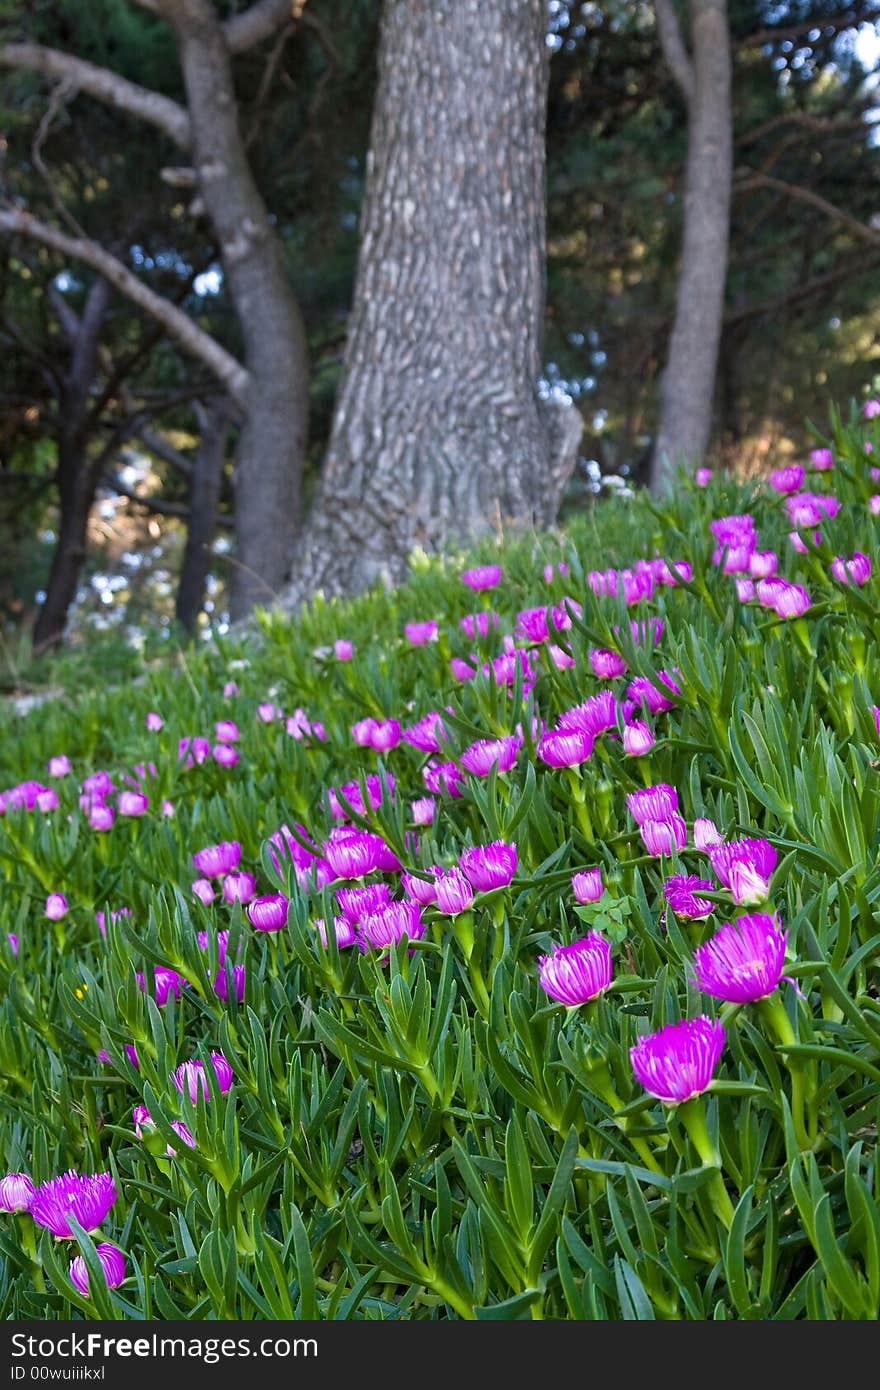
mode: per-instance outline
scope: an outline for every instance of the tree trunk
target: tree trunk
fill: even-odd
[[[176,599],[176,618],[188,635],[194,635],[198,616],[203,607],[207,575],[211,559],[211,545],[214,536],[222,481],[222,473],[229,417],[229,404],[222,400],[206,408],[201,414],[201,437],[191,477],[187,537]]]
[[[582,424],[575,407],[543,407],[537,395],[544,304],[545,210],[545,117],[548,71],[543,0],[385,0],[381,24],[378,85],[371,135],[356,287],[328,454],[285,602],[294,606],[320,587],[328,594],[357,593],[378,580],[398,582],[414,545],[430,550],[507,526],[552,521],[574,462]]]
[[[277,597],[290,568],[299,520],[301,478],[307,438],[308,394],[307,350],[301,315],[287,278],[282,247],[252,176],[239,127],[227,40],[211,0],[162,0],[158,6],[177,34],[191,122],[192,145],[200,192],[220,244],[223,267],[241,329],[250,384],[247,391],[245,423],[240,436],[235,469],[235,519],[236,551],[230,609],[234,619],[244,617],[256,603],[270,604]]]
[[[693,79],[688,114],[688,145],[685,183],[683,243],[674,321],[667,363],[660,386],[660,416],[651,466],[651,491],[657,496],[669,488],[682,461],[693,472],[703,461],[710,439],[717,358],[723,315],[724,289],[727,268],[732,159],[731,56],[726,0],[690,0],[690,17]]]
[[[45,598],[36,619],[33,635],[34,653],[39,655],[57,646],[63,638],[70,608],[75,598],[87,550],[87,528],[99,477],[87,458],[88,431],[87,422],[90,392],[96,371],[100,334],[112,293],[109,283],[101,277],[92,283],[80,320],[71,315],[64,320],[71,343],[70,368],[65,378],[58,403],[60,422],[58,441],[59,534],[48,579]]]

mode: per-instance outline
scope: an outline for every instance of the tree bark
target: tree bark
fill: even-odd
[[[692,92],[688,101],[688,145],[685,180],[683,241],[674,320],[668,356],[660,387],[660,415],[651,464],[651,491],[658,496],[669,488],[681,462],[693,472],[703,461],[711,434],[715,377],[723,315],[725,278],[727,270],[732,169],[731,55],[726,0],[690,0]],[[681,54],[676,51],[672,71],[681,70]],[[668,48],[669,38],[661,28],[661,39]]]
[[[186,633],[192,635],[204,603],[206,581],[211,559],[211,546],[216,528],[229,415],[228,402],[219,401],[201,411],[201,437],[191,475],[187,537],[176,599],[176,618]]]
[[[63,637],[70,608],[75,598],[87,548],[87,529],[99,476],[87,458],[89,396],[96,369],[101,330],[111,298],[111,287],[107,280],[98,277],[90,288],[83,312],[76,328],[68,321],[67,329],[72,341],[70,367],[63,384],[59,404],[58,464],[57,469],[60,511],[59,532],[46,589],[46,596],[37,616],[33,634],[34,653],[39,655],[58,645]]]
[[[192,147],[200,192],[221,247],[221,258],[242,333],[249,381],[245,421],[239,440],[234,478],[236,551],[230,608],[233,619],[244,617],[258,603],[268,604],[277,598],[290,567],[300,516],[300,489],[307,435],[308,397],[307,349],[302,319],[287,277],[282,248],[252,176],[239,127],[227,38],[210,0],[160,0],[153,6],[167,18],[177,36],[191,126]]]
[[[285,601],[291,607],[321,588],[328,594],[357,593],[377,581],[398,582],[414,545],[432,549],[508,526],[552,521],[574,461],[582,423],[575,407],[543,408],[535,388],[540,368],[545,272],[545,119],[548,73],[543,0],[385,0],[381,23],[378,86],[371,133],[356,287],[328,454]]]

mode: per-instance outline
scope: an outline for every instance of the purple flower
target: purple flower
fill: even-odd
[[[5,1175],[0,1181],[0,1210],[10,1213],[29,1211],[36,1191],[34,1184],[28,1174],[12,1172]]]
[[[210,1099],[210,1088],[203,1061],[196,1059],[183,1062],[175,1069],[171,1078],[177,1090],[182,1094],[187,1091],[191,1100],[194,1104],[201,1098],[206,1100]],[[211,1051],[210,1058],[220,1093],[227,1094],[233,1082],[233,1069],[221,1051]]]
[[[772,488],[781,495],[796,493],[803,484],[805,473],[804,468],[800,465],[795,464],[778,469],[770,474],[768,480]]]
[[[599,901],[603,895],[604,891],[601,868],[597,867],[592,867],[585,870],[574,873],[572,877],[572,888],[577,902],[583,905]]]
[[[351,781],[340,786],[339,791],[355,812],[362,815],[367,813],[358,781]],[[376,810],[382,801],[382,789],[379,777],[375,774],[368,774],[365,780],[368,801],[371,809]],[[328,788],[328,798],[334,819],[344,819],[348,813],[340,803],[335,787]],[[394,778],[388,773],[386,777],[389,793],[393,795]]]
[[[869,399],[863,404],[862,411],[864,419],[872,419],[880,415],[880,400],[874,399]]]
[[[249,903],[256,893],[256,881],[254,876],[246,871],[226,873],[222,882],[222,893],[226,901],[230,903],[240,902],[244,904]]]
[[[612,965],[611,946],[599,932],[594,931],[568,945],[554,948],[551,953],[540,957],[538,963],[538,976],[541,987],[552,998],[570,1007],[576,1007],[594,1000],[609,987],[612,977]]]
[[[208,879],[204,878],[199,878],[191,883],[191,888],[194,895],[198,898],[206,905],[210,904],[216,896],[216,892]]]
[[[455,798],[463,796],[462,788],[466,780],[463,772],[455,762],[448,761],[443,763],[428,762],[422,770],[422,776],[426,786],[429,791],[436,793],[442,789],[450,796]]]
[[[706,850],[722,843],[722,836],[714,822],[708,818],[698,818],[694,820],[693,831],[694,844],[697,849]]]
[[[211,749],[211,754],[214,761],[219,765],[225,767],[231,767],[236,765],[240,759],[239,755],[235,748],[226,743],[218,743]]]
[[[509,885],[515,875],[517,866],[517,845],[498,840],[485,845],[466,849],[459,856],[460,867],[476,892],[487,892]]]
[[[623,732],[623,746],[626,754],[635,756],[644,755],[654,746],[655,739],[649,726],[643,721],[636,720],[625,725]]]
[[[562,728],[546,732],[537,744],[536,752],[540,760],[553,767],[575,766],[588,759],[593,751],[595,740],[594,736],[582,729],[572,729],[566,730]]]
[[[435,801],[432,796],[414,799],[410,804],[410,810],[414,825],[429,825],[433,822],[435,807]]]
[[[466,615],[460,619],[459,627],[469,639],[475,640],[477,636],[486,637],[491,628],[497,628],[499,621],[499,616],[495,611],[486,610]]]
[[[455,680],[462,682],[466,682],[472,680],[476,675],[476,668],[470,665],[462,659],[454,656],[450,661],[450,671]]]
[[[148,1135],[155,1133],[156,1127],[146,1107],[138,1104],[133,1111],[133,1120],[136,1136],[142,1140]],[[170,1121],[170,1127],[184,1142],[189,1148],[196,1148],[196,1141],[186,1124],[181,1121]],[[165,1152],[167,1156],[176,1156],[176,1150],[169,1144],[166,1148]]]
[[[56,921],[62,919],[67,913],[69,909],[68,903],[64,895],[60,893],[52,893],[47,897],[44,911],[44,915],[50,920]]]
[[[656,820],[650,819],[642,822],[639,828],[643,843],[648,853],[653,856],[670,855],[676,850],[682,850],[687,842],[687,826],[683,818],[675,812],[661,819]]]
[[[500,566],[496,565],[484,565],[464,571],[460,577],[462,582],[475,591],[485,590],[494,587],[500,582],[502,574]]]
[[[124,1255],[118,1248],[106,1242],[95,1245],[95,1252],[99,1261],[107,1288],[115,1288],[122,1284],[126,1276],[126,1264]],[[88,1267],[84,1258],[80,1255],[72,1260],[68,1272],[71,1281],[81,1294],[88,1297],[90,1292]]]
[[[289,901],[287,897],[280,893],[257,896],[247,906],[247,915],[254,929],[264,932],[278,932],[286,926]]]
[[[122,815],[137,817],[144,815],[148,808],[149,800],[145,794],[135,791],[123,790],[118,793],[116,803],[117,811]]]
[[[765,839],[753,838],[733,841],[708,847],[707,851],[713,870],[723,885],[731,891],[738,903],[751,904],[765,900],[769,889],[769,881],[777,863],[778,855],[774,847]]]
[[[516,734],[495,739],[486,739],[478,740],[463,750],[458,761],[463,768],[473,775],[483,777],[488,776],[494,765],[499,773],[507,772],[514,766],[521,746],[521,740]]]
[[[339,950],[354,945],[358,938],[358,929],[355,923],[341,916],[333,919],[331,931]],[[324,918],[316,918],[313,922],[324,948],[328,946],[328,935]]]
[[[817,470],[826,470],[834,467],[834,461],[831,449],[825,447],[813,449],[810,453],[810,460],[813,468]]]
[[[562,712],[556,725],[561,732],[578,731],[586,733],[594,738],[602,732],[616,728],[618,708],[617,701],[612,691],[604,689],[575,706]]]
[[[103,804],[94,804],[89,813],[89,824],[92,829],[98,831],[107,831],[112,828],[115,818],[115,814],[112,808]]]
[[[69,757],[64,754],[51,757],[48,762],[48,769],[49,775],[56,778],[61,778],[71,773],[71,765]]]
[[[238,740],[240,736],[238,728],[235,722],[230,720],[222,720],[215,723],[214,729],[217,741],[221,743],[232,743]]]
[[[778,565],[778,557],[775,551],[754,551],[750,557],[749,568],[749,575],[756,580],[769,578],[776,572]]]
[[[232,966],[233,985],[235,996],[239,1003],[243,1002],[245,989],[245,967],[242,963]],[[218,971],[213,981],[213,989],[216,995],[225,1001],[229,999],[229,988],[224,964]]]
[[[361,919],[358,941],[361,950],[382,949],[395,944],[405,936],[412,940],[420,939],[426,929],[421,917],[421,906],[417,903],[404,900],[391,903],[376,913],[366,915]]]
[[[622,656],[612,649],[591,649],[589,653],[589,659],[594,674],[598,679],[605,680],[612,679],[625,673],[627,665]]]
[[[703,992],[721,1000],[743,1004],[765,997],[775,990],[781,979],[788,934],[779,930],[778,918],[766,912],[741,916],[734,924],[725,923],[711,939],[696,949],[694,956],[694,972],[697,985]]]
[[[407,897],[423,906],[427,906],[436,902],[437,895],[435,878],[428,880],[420,878],[404,871],[401,875],[401,882],[404,892]],[[442,874],[442,869],[440,865],[433,865],[432,870],[433,875]]]
[[[878,739],[880,739],[880,706],[874,704],[871,708],[874,718]]]
[[[124,906],[109,911],[109,921],[111,925],[115,925],[119,923],[123,917],[132,918],[132,910]],[[107,925],[107,918],[102,910],[98,910],[95,914],[96,921],[98,925],[102,937],[106,937]]]
[[[628,794],[625,799],[627,807],[640,827],[645,821],[665,819],[678,811],[678,791],[669,784],[657,784]]]
[[[469,880],[459,868],[453,867],[446,871],[441,871],[435,875],[436,904],[439,911],[452,915],[465,911],[473,905],[473,887]]]
[[[196,852],[192,856],[196,869],[205,877],[219,877],[236,869],[240,860],[242,846],[237,842],[222,842],[216,845],[206,847]]]
[[[871,560],[867,555],[861,552],[855,552],[851,559],[845,560],[841,557],[836,557],[832,562],[830,568],[832,575],[840,582],[845,584],[854,583],[860,586],[866,584],[871,575]]]
[[[279,708],[275,706],[273,702],[260,702],[257,707],[257,715],[261,722],[268,723],[272,723],[275,719],[283,717],[283,711]]]
[[[350,923],[356,924],[364,914],[377,912],[391,901],[390,889],[386,883],[377,883],[353,888],[339,889],[336,894],[336,898],[343,915]]]
[[[189,983],[173,969],[157,966],[154,970],[155,1001],[160,1007],[167,1003],[168,999],[172,993],[179,998],[181,989]],[[141,990],[145,992],[147,987],[146,976],[138,971],[136,978]]]
[[[139,1071],[140,1065],[135,1046],[128,1042],[124,1047],[125,1054],[132,1066]],[[105,1048],[101,1048],[97,1054],[97,1059],[103,1063],[112,1064],[112,1060]]]
[[[440,739],[445,736],[445,732],[442,721],[442,717],[438,711],[431,711],[415,724],[403,729],[402,736],[405,741],[420,751],[430,753],[440,751]]]
[[[699,467],[695,473],[695,482],[698,487],[704,488],[708,486],[712,477],[712,470],[706,467]]]
[[[147,730],[151,732],[158,732],[163,728],[164,722],[160,714],[154,710],[147,713],[145,722]]]
[[[689,875],[676,875],[669,878],[663,886],[664,895],[672,911],[678,916],[696,920],[702,919],[710,915],[713,910],[713,903],[696,895],[700,890],[711,891],[716,887],[712,881]]]
[[[710,1084],[725,1044],[725,1032],[721,1022],[702,1015],[694,1019],[668,1024],[657,1032],[642,1036],[630,1050],[631,1061],[636,1078],[647,1091],[668,1105],[680,1104],[705,1091]]]
[[[432,620],[404,624],[404,635],[413,646],[422,646],[438,639],[438,623]]]
[[[337,660],[342,661],[347,661],[352,659],[354,652],[354,647],[352,642],[347,639],[337,639],[334,643],[334,653]]]
[[[37,1187],[30,1206],[30,1213],[35,1223],[48,1228],[56,1238],[74,1239],[68,1217],[73,1216],[86,1232],[95,1231],[106,1217],[118,1194],[112,1174],[79,1175],[72,1169],[59,1177],[53,1178]]]
[[[380,837],[369,832],[339,827],[332,831],[324,846],[327,863],[335,877],[344,879],[361,878],[376,870],[395,870],[401,868],[397,858]]]

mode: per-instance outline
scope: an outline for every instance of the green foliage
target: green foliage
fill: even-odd
[[[569,529],[418,563],[408,586],[345,603],[317,600],[297,618],[265,612],[258,633],[224,637],[115,687],[98,681],[23,718],[4,713],[0,786],[46,776],[48,757],[67,752],[74,774],[57,782],[60,807],[44,812],[8,805],[0,823],[0,1131],[4,1163],[40,1182],[68,1170],[114,1173],[120,1194],[100,1232],[75,1234],[99,1293],[86,1299],[68,1281],[66,1252],[24,1214],[2,1217],[0,1307],[5,1318],[632,1319],[875,1320],[880,1312],[877,1127],[880,1104],[880,741],[872,709],[880,692],[880,581],[844,586],[828,572],[833,555],[878,554],[864,444],[880,437],[853,409],[833,424],[834,471],[812,474],[805,485],[843,504],[804,555],[789,545],[790,520],[772,489],[720,476],[658,508],[641,496],[605,502]],[[454,918],[426,907],[424,937],[381,952],[323,944],[314,923],[339,913],[332,886],[312,891],[270,856],[268,838],[285,822],[305,841],[323,842],[334,824],[327,792],[375,774],[385,781],[381,805],[352,819],[382,836],[414,874],[455,863],[462,848],[504,838],[519,851],[515,878]],[[765,837],[779,853],[766,904],[789,933],[784,982],[765,1002],[723,1005],[699,992],[691,973],[693,950],[740,910],[726,889],[713,890],[708,920],[675,915],[661,891],[671,871],[707,875],[707,859],[690,845],[671,858],[647,855],[624,804],[628,792],[665,781],[676,787],[684,819],[712,818],[725,838]],[[656,718],[651,752],[632,758],[606,733],[578,769],[553,769],[536,755],[533,718],[548,723],[599,689],[587,653],[616,645],[634,676],[674,670],[681,694]],[[433,823],[416,827],[410,803],[423,796],[426,757],[405,741],[381,755],[353,743],[351,725],[365,716],[411,721],[444,709],[452,761],[474,740],[524,730],[525,745],[509,773],[464,778],[459,796],[438,794]],[[663,1106],[637,1084],[628,1052],[640,1035],[702,1012],[720,1017],[727,1035],[721,1062],[707,1090],[682,1106]],[[712,562],[711,518],[751,513],[763,548],[778,551],[782,572],[809,588],[812,606],[795,621],[736,598],[733,578]],[[450,679],[450,657],[494,657],[521,610],[570,597],[581,606],[558,637],[576,663],[561,670],[537,642],[535,687]],[[283,891],[290,901],[284,930],[256,932],[240,904],[194,897],[194,850],[235,839],[261,893]],[[579,1009],[556,1004],[538,985],[537,957],[593,928],[613,943],[614,979],[605,994]],[[122,775],[148,763],[149,813],[95,833],[77,802],[82,779],[100,767]],[[588,574],[659,554],[693,570],[637,607],[595,593]],[[227,717],[241,729],[237,766],[180,762],[177,743]],[[106,1238],[126,1251],[128,1276],[117,1290],[99,1288],[93,1246]],[[205,1062],[210,1094],[194,1102],[172,1085],[171,1072],[188,1058]],[[504,568],[500,586],[480,597],[459,582],[465,564],[494,560]],[[600,864],[606,891],[594,906],[574,902],[571,874]],[[459,629],[462,616],[493,605],[501,625],[475,644]],[[658,647],[638,646],[628,634],[632,614],[663,620]],[[265,701],[304,715],[312,734],[257,717]],[[416,648],[402,636],[406,621],[437,619],[438,641]],[[152,985],[157,968],[176,970],[186,983],[159,1006]],[[226,1095],[214,1081],[209,1053],[222,1050],[235,1076]],[[47,893],[64,892],[71,908],[59,922],[42,916]],[[94,913],[130,908],[99,933]],[[136,1105],[147,1106],[153,1127],[135,1133]],[[245,964],[243,998],[237,1000],[232,962]],[[338,638],[353,641],[351,661],[335,659]],[[159,733],[144,731],[149,710],[165,719]],[[217,931],[229,931],[223,964]]]

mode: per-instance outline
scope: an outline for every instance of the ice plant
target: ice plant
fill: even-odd
[[[612,957],[610,943],[598,932],[593,931],[568,945],[554,948],[551,953],[540,957],[538,963],[538,979],[542,989],[552,998],[570,1007],[576,1007],[587,1003],[596,998],[609,987],[612,977]]]
[[[682,850],[687,842],[687,825],[683,818],[676,813],[672,813],[660,820],[649,819],[641,823],[639,827],[641,837],[646,850],[651,856],[671,855],[674,850]]]
[[[66,897],[60,893],[52,893],[47,897],[45,905],[44,914],[49,920],[57,921],[62,919],[67,913],[69,909],[68,903]]]
[[[238,728],[235,722],[230,720],[222,720],[215,723],[214,728],[216,740],[220,743],[232,743],[238,740],[240,735]]]
[[[213,759],[219,766],[228,767],[234,766],[240,761],[240,756],[236,749],[230,744],[221,742],[214,745],[210,752]]]
[[[810,453],[810,461],[813,468],[817,470],[828,470],[834,466],[834,461],[831,449],[824,447],[814,449]]]
[[[594,736],[582,729],[558,729],[548,731],[539,741],[536,751],[539,759],[550,766],[557,768],[575,766],[587,760],[592,754],[595,742]]]
[[[151,711],[147,713],[145,721],[148,732],[158,732],[164,727],[164,721],[159,713],[155,711]]]
[[[226,873],[222,881],[222,894],[226,901],[230,903],[238,902],[249,903],[256,893],[256,879],[252,874],[246,871]]]
[[[206,847],[193,853],[192,857],[196,868],[206,878],[218,877],[231,872],[237,868],[241,854],[241,845],[237,842],[222,842],[215,845]]]
[[[115,1288],[122,1284],[126,1276],[126,1264],[124,1254],[115,1246],[106,1242],[95,1245],[95,1252],[99,1260],[107,1288]],[[89,1273],[85,1259],[81,1256],[77,1256],[71,1262],[68,1273],[72,1283],[83,1296],[88,1297],[90,1292]]]
[[[501,566],[496,565],[483,565],[464,571],[460,577],[462,582],[473,591],[481,591],[495,587],[500,582],[502,574]]]
[[[336,898],[343,915],[346,919],[356,924],[364,914],[378,911],[391,901],[390,888],[386,883],[376,883],[353,888],[339,889],[336,894]]]
[[[48,1228],[57,1239],[73,1239],[74,1234],[69,1225],[71,1215],[87,1233],[96,1230],[104,1220],[118,1195],[114,1179],[110,1173],[81,1175],[71,1168],[64,1174],[41,1184],[36,1189],[30,1207],[30,1214],[36,1224]]]
[[[766,899],[769,889],[769,882],[776,865],[778,857],[777,851],[767,840],[760,838],[747,838],[706,847],[713,870],[723,885],[729,889],[738,903],[747,905],[760,902]]]
[[[630,793],[625,797],[626,805],[640,827],[647,820],[663,820],[678,811],[678,791],[667,783],[660,783]]]
[[[204,878],[200,878],[192,882],[191,887],[193,894],[201,900],[206,905],[210,904],[217,895],[209,879]]]
[[[440,751],[440,741],[445,735],[441,714],[437,711],[431,711],[415,724],[402,729],[401,733],[404,740],[419,751],[428,753]]]
[[[496,629],[500,620],[498,614],[490,609],[466,615],[460,619],[459,624],[460,629],[470,640],[474,640],[478,637],[486,637],[492,627]]]
[[[164,1006],[172,994],[176,997],[180,996],[181,988],[186,986],[188,982],[173,969],[157,966],[154,970],[154,998],[158,1006]],[[139,971],[135,976],[142,991],[146,992],[147,987],[146,976]]]
[[[588,654],[591,667],[595,676],[602,680],[610,680],[625,673],[627,665],[622,656],[617,652],[611,649],[591,649]]]
[[[697,985],[703,993],[728,1002],[744,1004],[769,996],[777,987],[782,974],[788,934],[779,930],[778,918],[768,913],[755,913],[739,917],[735,923],[725,923],[711,939],[698,947],[694,954],[694,974]]]
[[[696,1018],[669,1024],[654,1033],[643,1035],[630,1050],[631,1061],[636,1078],[647,1091],[667,1105],[679,1105],[704,1092],[710,1083],[724,1047],[725,1039],[724,1027],[719,1020],[703,1015]]]
[[[276,893],[256,897],[248,904],[246,909],[248,918],[256,930],[264,932],[278,932],[286,926],[289,901],[284,894]]]
[[[486,739],[478,740],[463,750],[458,760],[461,766],[472,775],[483,777],[488,776],[494,766],[499,773],[507,772],[514,766],[521,746],[521,740],[516,734],[495,739]]]
[[[407,640],[414,646],[423,646],[438,639],[438,622],[431,620],[418,622],[411,622],[404,625],[404,633]]]
[[[576,901],[582,905],[596,902],[600,900],[604,892],[601,869],[597,867],[594,867],[574,873],[572,877],[572,887]]]
[[[358,938],[358,932],[357,925],[344,917],[335,917],[330,929],[338,949],[342,949],[355,944]],[[324,947],[328,946],[328,936],[326,924],[323,918],[315,918],[314,926]]]
[[[485,845],[466,849],[459,855],[459,866],[476,892],[487,892],[509,885],[513,878],[517,867],[517,845],[498,840]]]
[[[120,815],[135,817],[139,817],[145,814],[149,805],[149,800],[147,796],[140,792],[128,790],[122,790],[117,794],[116,808]]]
[[[35,1186],[28,1174],[17,1172],[11,1172],[0,1178],[0,1210],[10,1213],[29,1211],[36,1191]]]
[[[338,661],[347,661],[352,659],[354,654],[354,647],[352,642],[347,639],[337,639],[334,643],[334,652],[335,656]]]
[[[206,1100],[210,1099],[210,1088],[204,1064],[200,1059],[193,1059],[181,1063],[172,1074],[172,1081],[178,1091],[187,1093],[194,1104],[201,1098]],[[233,1082],[233,1069],[222,1052],[212,1050],[210,1058],[220,1093],[227,1094]]]
[[[625,725],[623,732],[623,745],[626,755],[639,756],[646,754],[654,745],[655,739],[650,727],[643,721],[636,720]]]
[[[710,915],[713,910],[713,903],[696,895],[701,891],[712,891],[716,887],[712,881],[689,875],[673,875],[663,885],[664,895],[671,909],[676,916],[697,920],[702,919]]]
[[[360,922],[357,941],[362,951],[386,948],[398,942],[405,936],[411,940],[419,939],[424,934],[425,925],[421,917],[421,906],[417,903],[405,900],[391,903],[376,913],[364,915]]]
[[[855,552],[851,558],[846,560],[841,557],[835,557],[830,566],[831,573],[835,579],[844,584],[854,583],[860,586],[864,585],[870,579],[872,566],[870,558],[862,552]]]
[[[473,903],[473,887],[470,881],[458,867],[453,867],[435,875],[436,906],[441,912],[452,915],[456,915],[469,909]]]
[[[49,775],[55,778],[61,778],[70,774],[72,769],[69,757],[65,754],[52,756],[48,761],[48,769]]]

